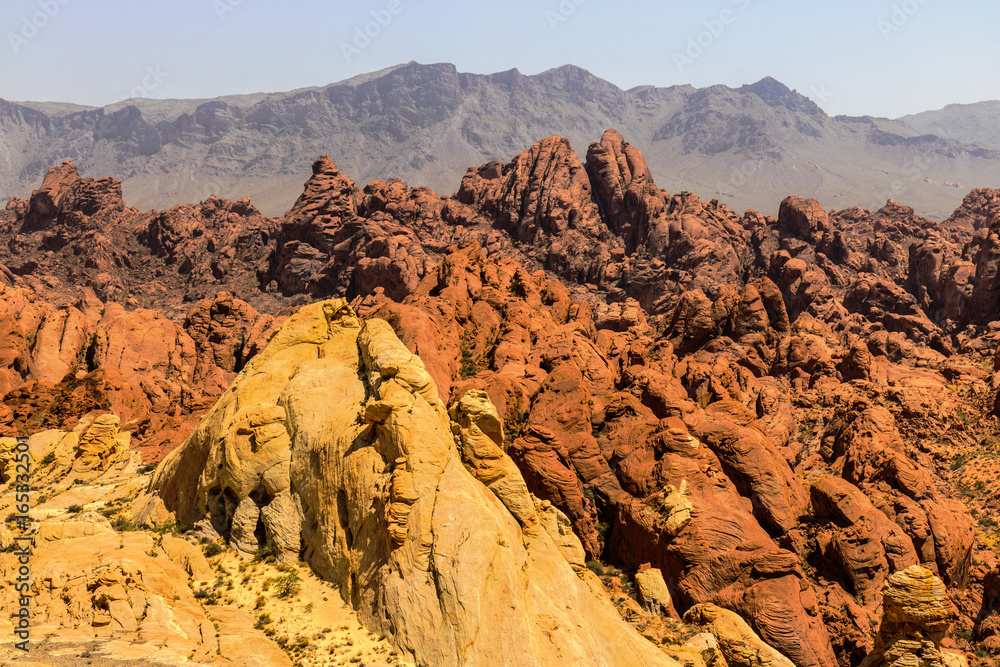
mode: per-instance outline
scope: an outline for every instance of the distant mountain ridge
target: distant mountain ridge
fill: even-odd
[[[1000,99],[970,104],[951,104],[939,110],[904,116],[900,120],[920,131],[948,137],[967,143],[976,143],[992,149],[1000,149]]]
[[[879,207],[889,198],[904,200],[928,217],[945,218],[971,188],[1000,185],[1000,124],[990,102],[975,108],[975,122],[958,120],[969,108],[947,109],[898,120],[827,116],[816,103],[770,77],[735,89],[719,85],[701,89],[690,86],[620,88],[571,64],[528,77],[515,70],[486,75],[461,73],[452,65],[408,63],[322,87],[200,100],[131,99],[98,109],[63,103],[0,102],[0,199],[27,195],[49,165],[72,158],[83,172],[121,178],[127,203],[143,208],[166,208],[178,201],[197,201],[214,194],[231,198],[249,196],[265,214],[280,215],[292,205],[315,157],[326,152],[358,183],[394,176],[447,193],[454,192],[466,167],[510,158],[539,139],[555,134],[568,138],[579,155],[608,127],[615,127],[643,151],[659,185],[675,192],[691,190],[739,209],[754,208],[768,214],[788,191],[817,198],[827,208]]]

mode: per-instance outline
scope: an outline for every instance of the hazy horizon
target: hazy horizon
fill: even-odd
[[[848,1],[831,6],[755,0],[718,0],[697,5],[644,0],[610,8],[593,0],[557,0],[534,4],[519,0],[499,7],[439,1],[412,7],[409,0],[381,0],[343,7],[315,5],[299,0],[277,5],[251,0],[178,0],[169,5],[116,3],[109,0],[11,0],[0,7],[4,44],[0,45],[0,99],[104,106],[127,98],[196,99],[241,94],[274,93],[329,84],[410,61],[454,64],[459,71],[486,74],[515,69],[530,75],[571,63],[626,90],[638,86],[740,86],[770,76],[815,101],[827,114],[896,117],[945,107],[1000,99],[1000,79],[981,77],[982,65],[1000,58],[1000,44],[990,34],[1000,6],[981,7],[967,0],[946,4],[927,0],[876,2]]]

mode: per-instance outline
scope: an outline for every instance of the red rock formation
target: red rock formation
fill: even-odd
[[[584,167],[566,139],[552,136],[537,143],[508,164],[489,163],[467,173],[456,196],[457,201],[470,207],[480,216],[488,218],[494,226],[508,233],[513,242],[541,265],[563,276],[579,282],[602,283],[611,278],[606,274],[614,249],[621,247],[621,241],[613,237],[599,214],[598,207],[592,196],[590,180]]]
[[[414,229],[392,218],[392,214],[378,208],[391,200],[385,187],[373,183],[368,201],[371,217],[362,217],[364,197],[352,181],[340,172],[330,158],[324,155],[313,166],[313,175],[306,185],[305,190],[285,217],[277,233],[275,262],[268,274],[274,289],[286,294],[345,295],[365,294],[377,287],[383,287],[392,298],[401,299],[410,293],[433,264]],[[390,205],[389,210],[398,211],[399,207]],[[423,195],[434,198],[424,190]]]
[[[960,226],[971,227],[974,231],[987,226],[1000,211],[1000,190],[989,188],[975,188],[964,197],[962,204],[941,224],[947,226]]]
[[[6,433],[27,433],[41,428],[70,427],[91,410],[113,411],[133,432],[133,438],[153,456],[179,443],[199,417],[229,385],[244,362],[265,346],[268,334],[280,321],[268,315],[261,316],[250,306],[225,292],[195,305],[182,327],[152,310],[140,309],[129,311],[116,303],[101,303],[91,293],[72,306],[61,308],[39,301],[29,289],[3,287],[4,304],[17,309],[22,315],[0,317],[6,328],[4,342],[8,364],[2,388],[11,417],[1,427]]]
[[[645,242],[655,219],[666,213],[667,194],[655,186],[652,176],[640,151],[626,142],[617,130],[606,130],[599,142],[590,145],[587,155],[587,169],[597,189],[597,200],[604,216],[612,230],[624,241],[626,252],[631,253]]]
[[[824,211],[815,201],[790,196],[776,218],[734,211],[686,192],[671,196],[657,187],[639,151],[610,129],[581,162],[564,138],[545,138],[507,164],[492,162],[468,171],[454,199],[389,178],[360,189],[325,156],[317,161],[303,194],[283,218],[266,220],[246,201],[208,200],[145,214],[125,207],[113,179],[83,179],[69,163],[53,169],[30,201],[11,199],[0,218],[0,338],[0,431],[11,433],[64,425],[92,410],[112,410],[143,445],[161,451],[179,440],[266,340],[285,314],[314,296],[350,296],[360,316],[385,318],[424,365],[446,401],[480,388],[495,404],[508,436],[502,447],[516,461],[531,491],[566,514],[589,559],[611,558],[627,569],[648,564],[662,570],[676,612],[706,601],[732,609],[797,665],[856,664],[874,645],[881,586],[895,573],[917,562],[938,573],[952,592],[969,591],[961,614],[975,616],[986,565],[973,566],[972,518],[953,493],[956,483],[939,464],[953,455],[943,442],[970,449],[991,436],[972,410],[994,406],[996,386],[976,364],[1000,347],[997,221],[976,231],[935,223],[890,200],[881,210]],[[990,193],[975,191],[966,210],[987,210]]]
[[[84,226],[92,216],[106,217],[125,210],[120,181],[110,177],[95,180],[91,178],[81,178],[74,163],[67,160],[60,165],[49,170],[40,188],[31,194],[21,231],[30,232],[58,225],[72,228]]]

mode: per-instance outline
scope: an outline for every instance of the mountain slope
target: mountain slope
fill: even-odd
[[[977,143],[993,149],[1000,148],[1000,101],[994,100],[971,104],[956,104],[948,105],[943,109],[905,116],[899,120],[922,132],[931,133],[969,143]]]
[[[963,191],[1000,182],[1000,151],[924,135],[903,122],[828,116],[811,101],[770,78],[740,88],[640,87],[625,91],[570,64],[529,77],[515,70],[487,75],[461,73],[451,64],[424,65],[413,62],[326,86],[281,93],[220,97],[212,100],[129,100],[98,109],[46,103],[0,103],[0,196],[25,196],[49,165],[71,158],[85,171],[122,178],[126,201],[142,208],[165,208],[178,201],[198,201],[212,194],[234,198],[249,195],[264,214],[280,215],[292,204],[301,186],[301,177],[317,154],[327,153],[362,182],[393,176],[443,192],[453,192],[458,186],[455,176],[470,165],[506,158],[545,136],[560,134],[579,152],[607,127],[617,127],[643,149],[659,182],[671,192],[690,190],[714,196],[736,209],[754,208],[773,215],[775,202],[790,190],[818,198],[825,207],[863,206],[875,209],[890,198],[905,200],[926,216],[943,218],[960,203],[962,192],[944,182],[959,183]]]

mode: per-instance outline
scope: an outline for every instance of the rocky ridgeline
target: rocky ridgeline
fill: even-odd
[[[318,576],[335,583],[366,625],[420,664],[470,664],[529,646],[511,664],[595,663],[616,656],[620,663],[713,664],[715,650],[731,664],[857,665],[878,653],[889,664],[908,664],[905,652],[928,643],[925,665],[958,658],[954,648],[993,647],[996,562],[987,516],[999,509],[965,471],[991,471],[1000,309],[998,191],[974,190],[947,223],[935,223],[890,200],[881,210],[824,211],[815,201],[788,196],[776,218],[734,211],[686,192],[673,195],[656,186],[640,152],[611,129],[579,159],[565,139],[550,136],[511,161],[470,168],[452,198],[390,179],[359,188],[323,155],[301,196],[283,218],[265,219],[247,202],[216,199],[146,214],[124,206],[116,180],[81,178],[70,162],[52,169],[30,200],[13,199],[0,217],[2,313],[0,427],[7,435],[74,426],[99,414],[115,413],[147,460],[163,460],[134,518],[151,526],[172,518],[247,555],[266,545],[283,561],[305,560]],[[662,651],[620,623],[586,563],[611,562],[635,574],[646,608],[619,607]],[[928,575],[947,606],[916,641],[892,605]],[[653,636],[649,611],[709,631],[712,641]]]

